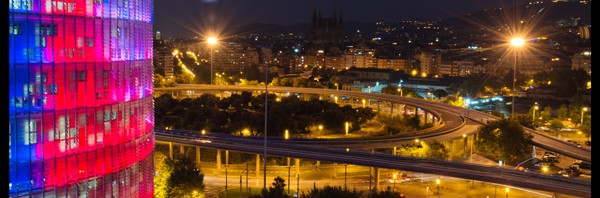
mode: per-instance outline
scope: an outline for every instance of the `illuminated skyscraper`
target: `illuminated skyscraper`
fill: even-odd
[[[154,119],[152,99],[152,22],[153,0],[9,0],[9,154],[9,197],[153,197],[153,163],[152,152],[154,145]]]

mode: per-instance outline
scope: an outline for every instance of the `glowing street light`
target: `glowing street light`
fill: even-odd
[[[511,116],[514,115],[515,102],[516,88],[516,78],[517,58],[517,51],[516,49],[521,47],[525,45],[525,41],[523,38],[519,37],[514,37],[516,38],[511,39],[510,44],[515,48],[514,51],[514,56],[513,75],[513,84],[512,89],[514,93],[513,93],[512,97],[511,112]]]
[[[340,90],[339,89],[338,83],[333,84],[336,86],[336,91]]]
[[[505,189],[506,194],[506,198],[508,198],[509,189],[507,186]]]
[[[511,39],[511,41],[510,41],[512,46],[519,47],[523,46],[525,44],[525,40],[524,39],[519,37],[514,37],[516,38]]]
[[[584,125],[583,124],[584,112],[588,111],[588,108],[587,107],[583,107],[581,113],[581,119],[580,126]]]
[[[366,100],[364,99],[362,99],[363,108],[366,108]]]
[[[439,188],[440,188],[440,184],[441,182],[439,178],[437,179],[436,180],[437,192],[438,198],[440,197]]]
[[[208,84],[213,84],[212,73],[213,75],[213,47],[216,43],[217,45],[218,39],[215,37],[209,37],[207,40],[208,43],[210,47],[210,77],[211,75],[210,83]]]
[[[285,132],[284,139],[287,140],[289,139],[289,130],[286,129]]]
[[[204,135],[206,134],[206,130],[204,128],[202,131],[201,129],[201,134]]]
[[[419,143],[421,141],[418,139],[419,138],[415,139],[415,143]]]
[[[345,135],[347,136],[349,132],[349,125],[350,123],[349,122],[345,122]]]

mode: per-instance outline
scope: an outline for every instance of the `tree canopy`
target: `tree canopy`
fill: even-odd
[[[483,154],[499,160],[510,162],[515,159],[523,157],[530,153],[532,149],[530,145],[531,143],[532,136],[524,131],[521,125],[517,121],[506,119],[500,119],[502,120],[492,121],[486,125],[479,127],[478,138],[476,141],[476,149]]]

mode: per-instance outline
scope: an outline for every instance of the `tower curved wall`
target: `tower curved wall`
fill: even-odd
[[[9,197],[153,197],[153,170],[154,126],[152,70],[152,24],[153,0],[9,0]]]

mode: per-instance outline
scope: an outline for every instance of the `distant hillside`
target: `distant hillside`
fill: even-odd
[[[547,3],[531,5],[526,5],[518,8],[523,15],[541,17],[540,22],[552,22],[564,19],[576,18],[580,18],[579,23],[587,24],[591,24],[591,3],[587,4],[583,4],[575,2],[560,2],[556,3]],[[513,13],[510,7],[501,9],[488,9],[457,17],[452,17],[442,21],[443,25],[457,29],[471,28],[474,27],[473,21],[479,24],[495,24],[500,20],[504,18],[504,13]]]
[[[288,32],[297,33],[302,33],[306,34],[309,30],[309,23],[303,23],[292,25],[279,25],[275,24],[255,23],[251,23],[253,24],[248,24],[240,26],[235,28],[236,32],[240,34],[257,33],[290,33]],[[374,32],[376,29],[375,23],[364,23],[351,21],[345,23],[344,27],[346,34],[354,32],[358,29],[365,32]]]

